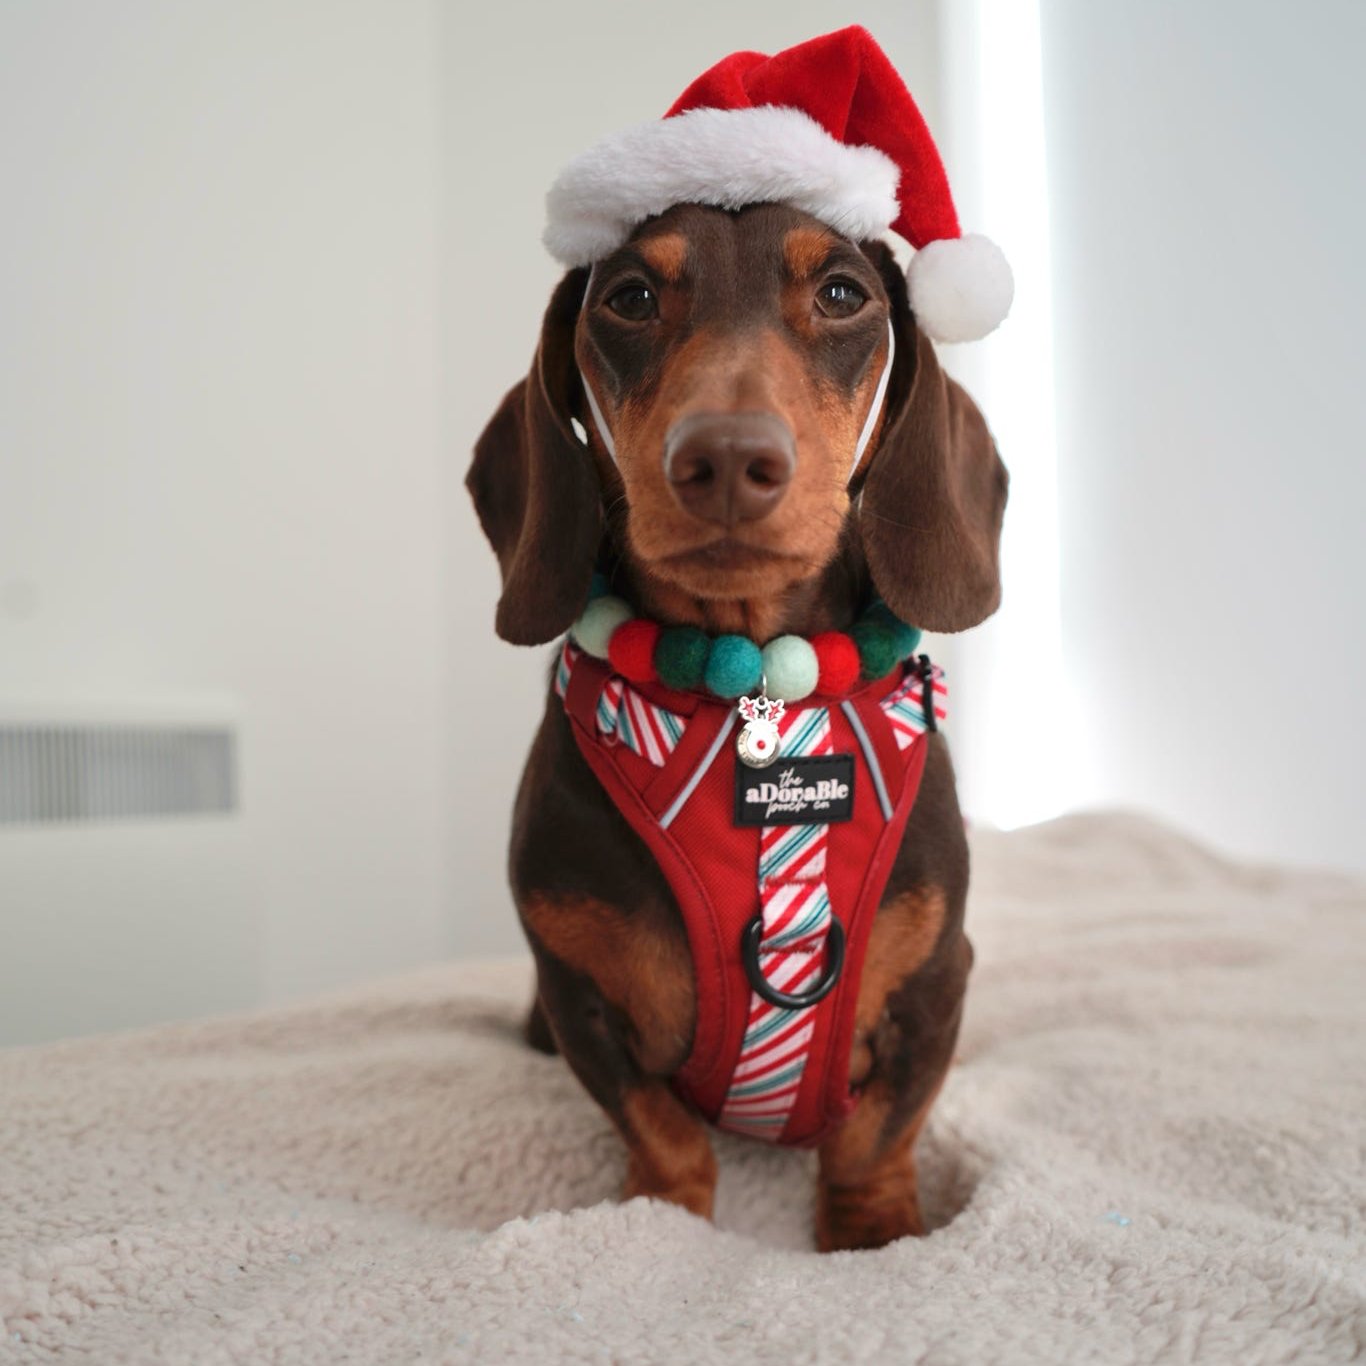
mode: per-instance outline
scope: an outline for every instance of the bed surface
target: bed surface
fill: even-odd
[[[978,833],[969,929],[978,953],[959,1056],[920,1147],[929,1236],[874,1252],[820,1256],[811,1251],[812,1156],[721,1138],[717,1228],[656,1202],[612,1203],[624,1164],[617,1138],[560,1061],[530,1053],[516,1035],[531,990],[527,963],[443,966],[288,1010],[0,1053],[0,1362],[377,1363],[493,1361],[1005,1363],[1340,1362],[1366,1355],[1366,1065],[1366,887],[1326,874],[1277,872],[1224,861],[1166,830],[1130,816],[1083,816],[1008,835]]]

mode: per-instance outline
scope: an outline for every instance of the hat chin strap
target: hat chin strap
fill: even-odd
[[[887,355],[867,414],[858,438],[846,482],[852,479],[870,442],[883,406],[895,355],[894,329],[889,318]],[[595,393],[586,376],[580,371],[580,378],[593,422],[609,456],[617,464],[615,442]],[[583,444],[588,445],[587,434],[576,420],[572,420],[576,433]]]

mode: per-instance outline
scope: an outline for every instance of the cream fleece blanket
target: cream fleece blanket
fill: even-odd
[[[560,1061],[528,1052],[515,1035],[531,981],[526,963],[444,967],[296,1009],[0,1054],[0,1362],[184,1363],[695,1362],[1057,1363],[1350,1361],[1366,1352],[1363,1018],[1366,1014],[1366,890],[1342,879],[1238,867],[1133,817],[1081,817],[1012,835],[978,835],[970,927],[979,952],[960,1055],[920,1148],[931,1235],[874,1252],[820,1256],[811,1251],[811,1156],[722,1140],[718,1228],[657,1202],[612,1203],[624,1163],[616,1138]]]

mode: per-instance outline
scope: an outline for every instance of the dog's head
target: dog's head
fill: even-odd
[[[900,618],[925,629],[956,632],[984,620],[999,602],[998,545],[1008,479],[982,417],[962,389],[946,377],[909,307],[904,277],[885,244],[853,242],[796,208],[760,203],[737,211],[682,204],[644,223],[623,245],[592,268],[569,271],[550,300],[532,373],[509,393],[479,439],[467,483],[504,576],[496,628],[507,641],[541,644],[566,630],[584,605],[590,572],[606,535],[635,578],[687,603],[778,601],[824,574],[840,555],[863,556],[876,589]],[[883,398],[879,393],[890,350],[894,355]]]

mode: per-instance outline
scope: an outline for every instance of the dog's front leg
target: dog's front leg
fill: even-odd
[[[717,1167],[705,1123],[674,1094],[663,1077],[650,1074],[642,1065],[641,1022],[605,998],[594,980],[538,945],[536,949],[539,1001],[561,1052],[577,1077],[610,1118],[626,1143],[628,1159],[623,1197],[652,1196],[672,1202],[708,1219],[712,1215]]]
[[[936,952],[890,994],[879,984],[876,962],[865,978],[863,993],[878,1010],[866,1041],[871,1054],[862,1095],[854,1113],[821,1146],[816,1240],[823,1251],[881,1247],[904,1236],[919,1236],[924,1232],[914,1148],[950,1066],[961,1017],[963,989],[972,959],[971,945],[959,930],[939,942]],[[935,900],[922,894],[902,898],[902,904],[926,905]],[[896,921],[885,910],[880,922],[896,932]]]

